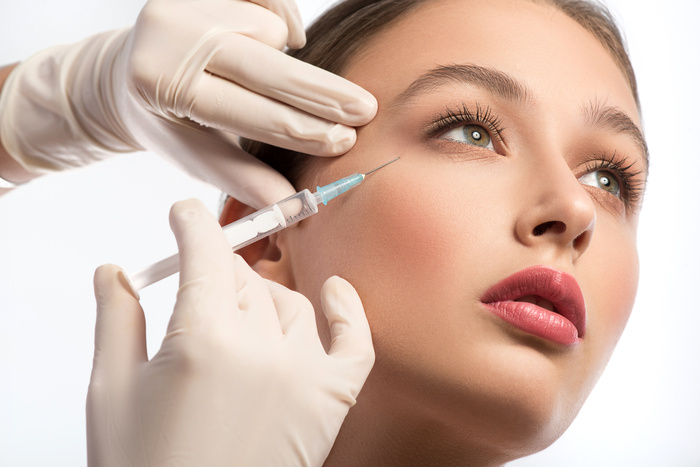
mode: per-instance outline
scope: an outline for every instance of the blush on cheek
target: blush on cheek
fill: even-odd
[[[587,253],[588,269],[591,273],[585,275],[585,289],[587,296],[586,300],[589,311],[588,325],[592,333],[590,337],[596,339],[599,347],[607,349],[608,355],[612,352],[624,329],[632,311],[637,290],[639,269],[634,238],[627,238],[623,236],[617,241],[612,240],[619,237],[610,236],[607,242],[600,241],[592,244]],[[602,228],[594,234],[599,234],[599,240],[606,237]]]
[[[458,220],[454,214],[455,210],[440,200],[435,199],[434,190],[422,190],[413,183],[396,183],[368,188],[364,193],[368,202],[358,200],[348,207],[348,215],[363,219],[361,232],[355,233],[354,238],[361,238],[352,254],[353,269],[351,273],[364,282],[366,295],[374,295],[374,291],[381,290],[385,296],[393,296],[394,301],[400,294],[403,299],[410,295],[413,306],[428,306],[430,310],[435,305],[434,296],[444,295],[455,287],[454,278],[462,274],[451,269],[456,267],[454,259],[456,236],[464,220]],[[380,283],[391,287],[392,293]]]
[[[606,327],[612,332],[613,345],[616,344],[626,325],[632,311],[635,299],[638,284],[636,266],[634,271],[629,267],[620,267],[613,273],[619,278],[616,282],[616,287],[608,287],[605,294],[602,295],[604,303],[601,304],[609,311],[604,318]]]

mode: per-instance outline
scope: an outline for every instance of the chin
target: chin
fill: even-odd
[[[469,353],[482,356],[477,361],[471,360],[464,365],[465,371],[460,375],[456,375],[454,365],[451,373],[445,373],[446,367],[438,367],[434,373],[423,375],[423,384],[416,385],[423,394],[413,393],[413,400],[425,410],[422,414],[430,426],[443,425],[443,436],[451,437],[451,444],[493,453],[494,457],[506,462],[538,452],[549,446],[561,436],[573,421],[588,394],[585,385],[573,384],[563,375],[567,374],[562,368],[562,363],[533,346],[518,344],[484,348],[472,347]],[[584,379],[586,375],[577,375]]]
[[[556,400],[556,395],[552,395],[546,392],[537,394],[525,394],[521,393],[520,398],[516,400],[501,401],[502,425],[507,428],[501,434],[501,438],[495,447],[503,449],[503,454],[507,455],[512,460],[536,453],[550,446],[566,431],[579,411],[580,406],[572,407]]]
[[[511,460],[539,452],[554,443],[568,428],[578,413],[589,393],[585,385],[572,382],[561,369],[560,362],[553,361],[549,355],[544,354],[538,348],[518,346],[518,357],[503,355],[509,364],[499,367],[498,371],[493,372],[493,379],[484,381],[489,387],[480,386],[483,396],[475,403],[487,409],[480,413],[480,418],[488,429],[494,434],[492,447]]]

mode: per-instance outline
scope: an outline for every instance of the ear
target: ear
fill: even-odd
[[[289,256],[278,232],[236,251],[259,275],[267,279],[272,280],[295,291],[295,285],[289,261]],[[229,197],[225,203],[218,222],[222,227],[240,219],[255,212],[255,209],[233,198]]]

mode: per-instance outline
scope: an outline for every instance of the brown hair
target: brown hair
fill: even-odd
[[[323,69],[341,75],[352,57],[377,34],[384,30],[403,16],[429,0],[342,0],[322,15],[307,29],[307,44],[303,49],[288,51],[289,55]],[[625,75],[638,107],[639,103],[636,79],[621,33],[609,11],[602,5],[591,0],[530,0],[555,7],[574,20],[593,35],[605,47]],[[292,184],[296,184],[312,158],[291,151],[255,141],[243,140],[242,145],[244,149],[283,174]]]

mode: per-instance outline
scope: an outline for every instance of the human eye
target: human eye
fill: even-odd
[[[620,183],[617,178],[617,175],[610,171],[606,170],[595,170],[584,175],[579,178],[580,181],[585,184],[602,189],[610,193],[619,198],[621,197],[621,190]]]
[[[501,140],[502,127],[498,118],[494,115],[489,107],[484,107],[476,104],[474,113],[469,109],[466,104],[462,104],[457,110],[448,108],[445,112],[439,115],[431,126],[430,133],[438,139],[451,141],[494,151],[494,140]]]
[[[465,125],[461,125],[446,132],[440,137],[447,140],[465,143],[471,145],[483,147],[487,149],[494,150],[494,146],[488,131],[479,125],[473,124],[469,124]]]
[[[643,195],[645,182],[644,171],[635,169],[636,162],[631,161],[626,157],[614,153],[611,157],[603,155],[598,159],[589,161],[586,165],[585,172],[579,179],[581,183],[604,191],[616,197],[628,208],[634,208],[638,206]]]

